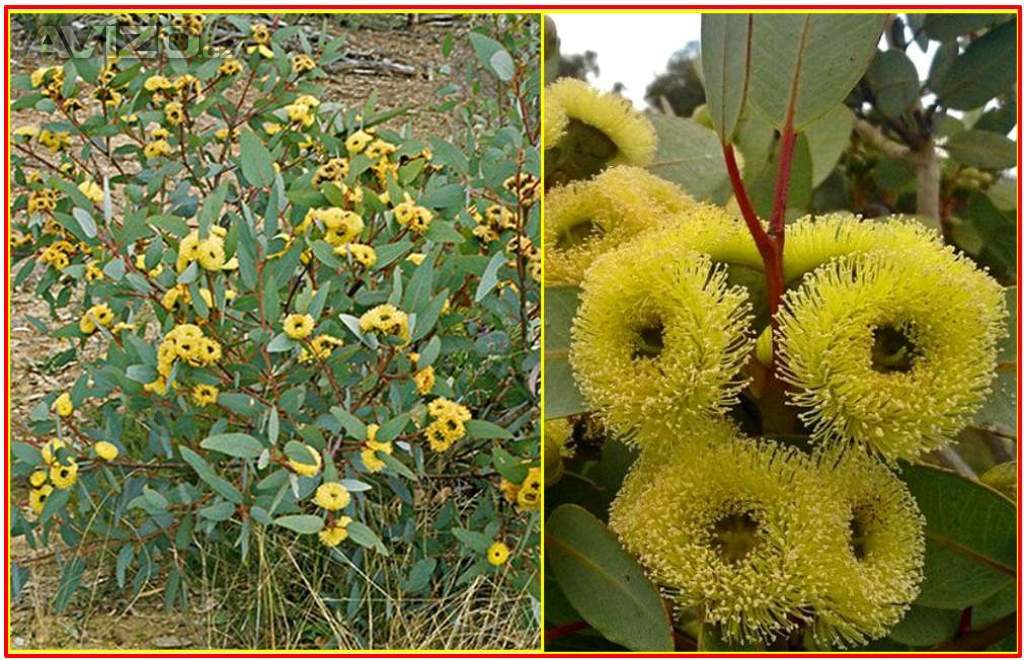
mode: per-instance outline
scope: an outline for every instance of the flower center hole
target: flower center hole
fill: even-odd
[[[862,507],[855,508],[849,524],[851,533],[850,540],[850,547],[855,557],[859,560],[864,560],[868,553],[868,546],[869,524],[872,516],[869,509]]]
[[[580,245],[589,239],[596,238],[604,234],[604,230],[590,219],[582,219],[559,233],[556,240],[556,246],[561,249],[566,249]]]
[[[756,548],[760,541],[757,535],[758,523],[749,512],[729,514],[716,522],[712,530],[712,545],[724,561],[731,564],[737,564],[745,560],[748,555]]]
[[[634,344],[633,359],[645,358],[650,359],[659,357],[664,348],[664,327],[659,318],[642,326],[637,329]]]
[[[904,329],[888,325],[875,327],[873,334],[873,342],[871,354],[873,370],[879,373],[908,372],[913,368],[917,353],[917,348],[913,340]]]

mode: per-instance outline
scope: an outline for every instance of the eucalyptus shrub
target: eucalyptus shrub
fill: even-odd
[[[519,108],[493,124],[473,123],[458,141],[387,128],[403,111],[378,111],[373,97],[359,108],[331,101],[329,70],[344,54],[344,39],[238,15],[117,15],[118,26],[135,25],[141,36],[129,41],[107,30],[104,52],[82,53],[14,78],[14,111],[33,107],[44,119],[14,128],[11,209],[14,284],[45,301],[58,328],[34,321],[62,346],[53,363],[80,372],[70,389],[46,393],[27,421],[30,434],[13,438],[11,534],[56,553],[62,575],[54,607],[67,608],[88,564],[114,569],[118,585],[137,595],[146,584],[164,583],[166,603],[188,608],[196,547],[220,545],[247,570],[257,538],[299,542],[304,557],[328,554],[343,566],[412,546],[415,565],[398,567],[408,592],[429,596],[431,580],[458,571],[460,585],[499,572],[517,591],[531,590],[537,561],[539,481],[536,401],[539,201],[537,23],[530,17],[480,17],[467,39],[446,40],[445,55],[458,47],[479,57],[468,67],[491,91],[463,90],[490,115],[497,104]],[[429,531],[411,525],[418,492],[436,480],[457,480],[474,499],[448,502]],[[335,588],[346,596],[363,577],[346,570]],[[11,567],[15,595],[32,577],[27,567]],[[373,513],[395,504],[400,521],[383,523]],[[140,52],[139,43],[159,45],[157,52]]]
[[[1012,63],[1013,14],[810,14],[709,14],[702,17],[700,62],[707,103],[687,118],[633,108],[624,98],[558,74],[557,38],[549,21],[545,101],[545,515],[547,577],[546,642],[551,650],[770,651],[1016,649],[1016,493],[1016,339],[1011,332],[1018,295],[1009,267],[1016,202],[1005,197],[1015,159],[1010,76],[983,72]],[[934,63],[924,84],[906,50],[934,43]],[[907,173],[894,189],[884,170]]]

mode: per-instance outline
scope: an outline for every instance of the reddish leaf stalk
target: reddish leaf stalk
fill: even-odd
[[[579,620],[549,629],[545,632],[545,644],[559,638],[566,636],[585,629],[590,628],[590,624],[583,620]]]
[[[742,180],[735,157],[733,145],[723,141],[722,146],[729,177],[740,210],[763,261],[768,293],[769,309],[774,327],[776,322],[775,318],[781,299],[784,288],[784,282],[782,268],[782,251],[780,242],[781,234],[773,231],[771,235],[763,228],[752,205]],[[786,164],[787,170],[791,165],[791,160]],[[788,183],[788,172],[786,178]]]
[[[784,246],[785,216],[789,190],[796,135],[793,129],[793,109],[791,105],[781,139],[779,164],[775,186],[770,231],[778,246],[780,262]]]

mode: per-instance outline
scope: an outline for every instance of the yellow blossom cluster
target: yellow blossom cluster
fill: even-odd
[[[426,428],[424,432],[432,450],[440,453],[448,450],[454,443],[465,435],[465,423],[472,418],[470,411],[464,406],[442,397],[429,402],[427,409],[433,420]]]

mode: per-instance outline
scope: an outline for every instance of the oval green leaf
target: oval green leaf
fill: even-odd
[[[563,505],[553,511],[545,525],[545,550],[553,572],[566,597],[586,621],[611,641],[636,651],[670,651],[675,649],[670,619],[657,589],[645,575],[637,562],[623,550],[615,536],[593,515],[577,505]]]

